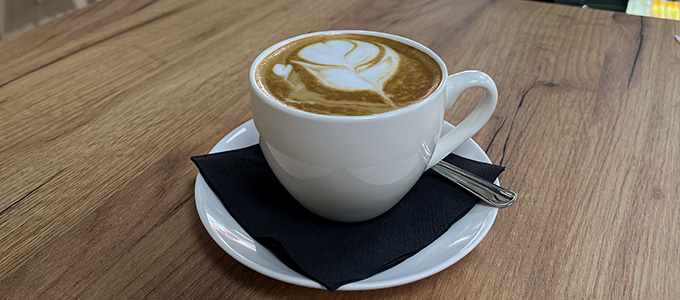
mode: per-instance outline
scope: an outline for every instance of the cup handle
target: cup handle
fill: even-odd
[[[448,76],[447,80],[446,109],[450,109],[463,91],[469,88],[478,87],[482,88],[484,92],[482,99],[474,110],[458,125],[444,136],[439,139],[427,168],[429,169],[481,129],[481,128],[490,118],[496,106],[497,102],[498,94],[496,86],[492,79],[486,74],[480,71],[465,71]]]

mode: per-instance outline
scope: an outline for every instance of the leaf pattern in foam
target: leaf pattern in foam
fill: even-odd
[[[298,56],[306,61],[291,61],[303,67],[318,79],[322,84],[335,89],[352,91],[363,90],[371,90],[381,95],[388,104],[395,108],[393,103],[383,90],[385,82],[396,72],[399,64],[399,56],[394,50],[382,44],[365,42],[353,40],[334,40],[323,43],[317,43],[306,47],[299,51]]]

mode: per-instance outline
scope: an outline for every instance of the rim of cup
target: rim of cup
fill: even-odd
[[[444,82],[448,76],[448,72],[442,59],[433,51],[427,47],[417,42],[407,38],[387,33],[364,30],[329,30],[309,33],[295,36],[279,42],[269,47],[258,55],[250,67],[249,78],[251,88],[261,99],[266,99],[264,102],[271,107],[302,118],[323,119],[352,122],[359,120],[370,120],[382,118],[387,118],[409,112],[417,109],[433,99],[445,89]],[[312,36],[321,35],[332,35],[335,34],[361,34],[381,37],[397,41],[415,48],[425,53],[436,61],[442,73],[441,79],[435,91],[422,100],[407,106],[386,112],[368,115],[354,116],[324,115],[313,113],[290,107],[284,104],[263,91],[257,83],[255,75],[260,62],[271,53],[285,45],[297,40]]]

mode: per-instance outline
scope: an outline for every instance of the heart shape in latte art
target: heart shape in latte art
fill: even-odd
[[[316,43],[302,48],[298,53],[298,59],[290,62],[305,68],[311,74],[321,83],[328,87],[340,90],[349,91],[371,90],[382,96],[386,103],[393,107],[397,107],[384,92],[384,83],[396,73],[399,65],[399,55],[391,48],[382,44],[346,39],[348,40],[335,40]],[[274,68],[274,73],[287,78],[292,69],[289,65],[277,64]]]

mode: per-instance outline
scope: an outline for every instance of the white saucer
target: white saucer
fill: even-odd
[[[472,208],[470,212],[458,221],[445,233],[431,244],[416,254],[394,267],[366,279],[341,286],[338,290],[364,290],[384,288],[405,284],[430,276],[452,265],[466,255],[479,244],[491,227],[496,217],[498,209],[479,203]],[[237,261],[254,270],[269,277],[293,284],[312,288],[325,289],[320,284],[297,273],[286,266],[262,245],[252,239],[246,232],[230,215],[199,173],[196,179],[195,190],[196,206],[203,224],[216,243]],[[252,119],[227,134],[209,153],[222,152],[247,147],[258,143],[259,136]],[[489,158],[477,144],[470,139],[452,152],[458,155],[482,162],[491,163]],[[454,127],[445,121],[442,132],[447,132]]]

